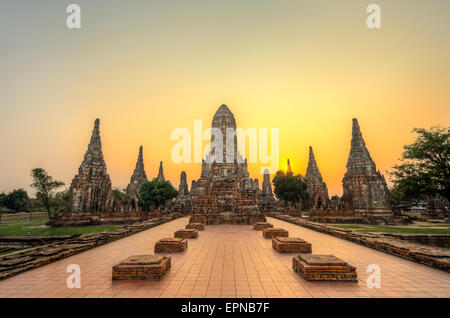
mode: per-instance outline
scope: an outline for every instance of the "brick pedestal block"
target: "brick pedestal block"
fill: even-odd
[[[174,233],[174,237],[177,238],[197,238],[198,236],[198,230],[196,229],[180,229]]]
[[[264,229],[265,228],[273,228],[273,225],[269,223],[265,222],[256,222],[254,225],[253,229],[259,231]]]
[[[170,257],[154,255],[134,255],[136,256],[131,256],[122,262],[112,268],[112,280],[160,280],[164,275],[170,268],[171,264],[171,259]]]
[[[205,230],[205,224],[201,223],[191,223],[187,224],[185,228],[188,229],[195,229],[199,231],[201,231]]]
[[[288,237],[288,231],[285,230],[281,228],[264,228],[263,231],[263,237],[267,238],[282,237]]]
[[[164,252],[181,252],[187,249],[188,243],[186,239],[180,238],[164,238],[155,243],[155,247],[154,249],[155,253]]]
[[[272,246],[276,251],[284,253],[311,253],[311,244],[305,241],[300,238],[278,237],[274,237],[276,238],[272,238]]]
[[[344,261],[332,255],[317,255],[301,254],[293,258],[293,270],[307,280],[320,281],[344,281],[357,282],[356,268],[348,264]]]
[[[206,216],[203,214],[194,214],[190,217],[189,222],[190,223],[201,223],[206,224],[207,220]]]

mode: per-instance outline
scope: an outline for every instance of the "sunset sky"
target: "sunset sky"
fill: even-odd
[[[0,4],[0,97],[1,139],[0,192],[22,187],[29,191],[31,168],[42,167],[68,187],[86,151],[95,118],[99,117],[104,156],[113,185],[122,188],[126,186],[134,169],[140,144],[144,146],[144,162],[148,178],[156,177],[160,159],[164,162],[165,176],[178,188],[180,171],[186,170],[189,184],[200,176],[200,164],[175,164],[171,159],[171,149],[177,142],[170,139],[172,130],[179,127],[188,128],[193,134],[194,120],[203,120],[204,130],[210,126],[214,113],[221,104],[227,104],[235,116],[239,128],[280,128],[280,167],[284,168],[288,157],[294,172],[304,174],[307,166],[309,144],[313,147],[318,165],[331,195],[342,194],[342,180],[350,147],[352,117],[358,118],[366,144],[379,170],[384,173],[396,163],[404,144],[414,141],[413,128],[450,124],[450,1],[397,0],[393,1],[327,0],[306,1],[294,0],[215,0],[119,1],[108,0],[34,1],[2,0]],[[381,5],[382,29],[368,29],[366,8],[371,2]],[[81,29],[68,29],[66,8],[72,2],[81,6]],[[257,163],[249,166],[251,177],[262,179]]]

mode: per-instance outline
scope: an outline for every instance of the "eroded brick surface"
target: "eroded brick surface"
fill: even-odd
[[[265,228],[273,228],[273,225],[269,223],[265,222],[256,222],[254,225],[253,229],[259,231],[263,230]]]
[[[320,281],[342,281],[357,282],[356,268],[348,264],[344,261],[332,255],[319,255],[301,254],[293,258],[293,270],[307,280]]]
[[[164,238],[159,240],[159,241],[155,243],[155,247],[154,249],[155,253],[166,252],[181,252],[185,250],[188,246],[188,242],[186,239],[180,238]]]
[[[198,230],[194,229],[180,229],[174,233],[174,237],[177,238],[186,238],[186,239],[190,238],[190,239],[199,237],[198,236]]]
[[[191,223],[187,224],[185,228],[188,229],[195,229],[199,231],[201,231],[205,230],[205,225],[201,223]]]
[[[113,267],[112,272],[112,280],[160,280],[171,267],[171,258],[166,256],[152,255],[135,255],[130,257]]]
[[[276,251],[284,253],[311,253],[312,249],[311,244],[307,242],[300,238],[278,237],[274,237],[276,238],[272,238],[272,246]]]
[[[285,230],[281,228],[264,228],[263,231],[263,237],[267,238],[282,237],[288,237],[288,231]]]

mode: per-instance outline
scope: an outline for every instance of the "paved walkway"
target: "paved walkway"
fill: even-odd
[[[261,231],[254,231],[251,226],[239,225],[206,225],[206,230],[199,233],[199,238],[189,240],[188,248],[184,253],[172,253],[172,268],[162,280],[157,282],[135,281],[112,282],[111,277],[111,267],[131,255],[153,253],[154,242],[163,237],[172,237],[175,230],[182,228],[187,224],[189,218],[181,218],[134,235],[18,275],[0,282],[0,297],[198,297],[450,297],[450,277],[448,273],[367,248],[347,241],[271,218],[267,218],[274,226],[285,228],[291,237],[300,237],[312,243],[313,254],[332,254],[357,267],[358,283],[332,282],[308,282],[292,271],[292,254],[280,254],[272,249],[270,239],[263,238]],[[81,289],[70,289],[66,287],[66,280],[69,275],[66,271],[68,264],[78,264],[81,269]],[[366,269],[369,264],[378,264],[381,268],[381,289],[371,289],[366,286],[366,279],[370,273],[366,273]]]

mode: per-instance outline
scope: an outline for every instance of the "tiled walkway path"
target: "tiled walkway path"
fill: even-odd
[[[337,238],[268,217],[268,221],[276,226],[285,228],[291,237],[300,237],[312,243],[313,253],[320,254],[332,254],[357,267],[359,283],[329,282],[307,282],[292,271],[292,254],[279,254],[271,248],[271,239],[263,239],[261,231],[254,231],[251,226],[239,225],[206,225],[206,230],[199,233],[199,238],[189,240],[187,252],[172,254],[172,267],[163,280],[156,282],[129,281],[115,282],[111,280],[111,267],[131,255],[153,253],[153,245],[159,238],[172,237],[175,230],[182,228],[187,224],[189,218],[182,218],[134,235],[24,273],[0,282],[0,297],[213,297],[450,297],[450,274],[380,252]],[[378,264],[381,268],[381,289],[369,289],[366,285],[366,280],[369,274],[365,270],[369,264]],[[81,269],[81,289],[70,289],[66,287],[66,280],[69,275],[66,271],[68,264],[78,264]]]

